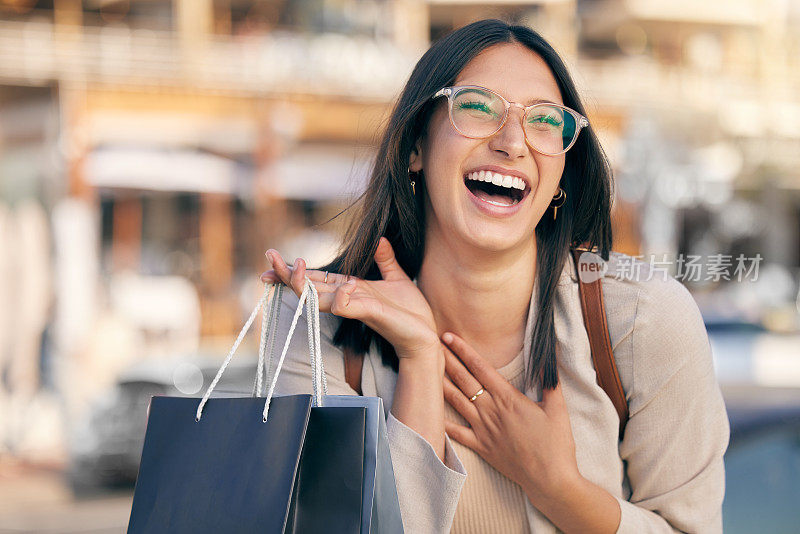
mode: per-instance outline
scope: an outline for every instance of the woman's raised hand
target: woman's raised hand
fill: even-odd
[[[336,273],[329,273],[325,282],[325,271],[307,270],[304,260],[298,258],[292,267],[288,266],[277,251],[269,250],[267,256],[274,268],[262,274],[260,279],[264,282],[283,282],[299,296],[302,292],[306,275],[314,284],[319,294],[320,311],[329,312],[342,317],[360,320],[391,343],[400,358],[426,357],[424,355],[439,351],[440,344],[432,312],[425,298],[397,262],[391,245],[387,239],[381,237],[374,257],[382,276],[382,280],[364,280]]]

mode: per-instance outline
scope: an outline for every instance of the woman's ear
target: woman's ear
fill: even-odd
[[[409,172],[413,172],[416,173],[422,171],[422,154],[421,143],[419,138],[412,149],[409,160]]]

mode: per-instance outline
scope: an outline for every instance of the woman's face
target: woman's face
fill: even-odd
[[[512,106],[504,126],[490,138],[469,139],[455,130],[449,120],[447,98],[440,97],[425,134],[411,160],[410,171],[424,171],[429,197],[426,204],[429,238],[454,239],[483,250],[502,251],[532,242],[535,228],[557,190],[564,167],[565,155],[545,156],[531,149],[526,142],[522,124],[522,109]],[[562,104],[559,88],[548,66],[539,55],[519,43],[504,43],[487,48],[466,65],[453,85],[477,85],[493,90],[509,101],[529,105],[540,99]],[[518,203],[507,206],[513,199],[489,194],[472,179],[481,169],[523,179],[525,183],[524,197]]]

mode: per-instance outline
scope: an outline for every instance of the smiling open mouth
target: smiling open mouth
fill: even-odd
[[[512,206],[522,201],[527,195],[529,191],[525,182],[521,179],[516,177],[506,176],[490,171],[478,171],[467,174],[464,178],[465,185],[474,196],[488,203],[499,206]]]

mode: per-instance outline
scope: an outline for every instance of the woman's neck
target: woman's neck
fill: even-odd
[[[533,238],[530,246],[517,248],[501,253],[472,250],[456,249],[439,240],[427,244],[424,260],[417,278],[417,284],[431,306],[440,336],[446,331],[452,331],[463,338],[480,354],[497,367],[507,364],[521,349],[536,271],[536,244]]]

